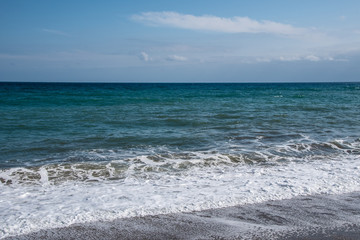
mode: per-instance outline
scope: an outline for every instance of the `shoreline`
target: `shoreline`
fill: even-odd
[[[302,196],[291,199],[267,201],[267,202],[193,212],[126,218],[119,219],[108,222],[94,222],[71,225],[67,227],[51,229],[46,229],[24,235],[8,237],[3,239],[75,239],[266,239],[359,239],[360,233],[360,191],[338,195],[326,195]]]

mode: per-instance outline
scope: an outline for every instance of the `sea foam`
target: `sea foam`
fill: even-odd
[[[358,175],[360,164],[358,156],[343,154],[336,159],[326,160],[314,160],[299,162],[289,162],[265,165],[260,163],[254,164],[223,164],[204,166],[194,166],[182,172],[174,171],[146,171],[141,174],[129,174],[121,179],[97,181],[88,181],[70,180],[51,185],[46,177],[51,175],[45,167],[39,168],[40,179],[38,184],[25,184],[21,183],[11,184],[4,183],[0,185],[2,196],[0,200],[0,215],[1,237],[28,233],[45,228],[63,227],[76,223],[158,214],[194,211],[267,201],[290,198],[301,195],[326,194],[339,194],[360,190],[360,179]],[[147,158],[146,165],[151,164]]]

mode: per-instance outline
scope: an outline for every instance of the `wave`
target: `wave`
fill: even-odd
[[[207,151],[170,151],[166,148],[150,149],[146,152],[139,151],[134,156],[124,157],[127,153],[105,150],[94,150],[74,153],[68,157],[70,162],[66,163],[4,169],[0,173],[1,182],[0,187],[1,196],[0,213],[0,238],[33,232],[42,229],[68,226],[72,224],[94,221],[106,221],[129,217],[195,211],[290,198],[302,195],[327,194],[340,194],[360,190],[360,179],[358,174],[360,167],[360,140],[351,141],[340,140],[321,143],[312,142],[292,143],[274,146],[259,145],[256,151],[236,145],[227,146],[227,151],[220,148]],[[82,160],[101,159],[101,162],[76,162],[77,157]]]
[[[42,185],[46,184],[55,185],[70,181],[90,182],[99,181],[104,181],[123,180],[128,177],[147,178],[151,175],[164,174],[181,175],[194,168],[227,167],[236,167],[240,165],[253,165],[258,167],[271,166],[277,166],[293,162],[302,163],[314,161],[340,160],[345,157],[350,156],[356,157],[360,155],[360,140],[356,139],[351,142],[343,140],[337,140],[329,142],[295,143],[288,143],[284,145],[270,146],[260,145],[256,151],[237,145],[233,145],[227,146],[226,150],[216,149],[205,151],[170,151],[165,148],[151,149],[147,152],[143,149],[136,154],[136,150],[131,150],[132,153],[118,151],[97,149],[88,151],[73,152],[59,163],[49,164],[38,166],[7,168],[9,169],[0,169],[0,184],[6,185],[21,184],[29,184]]]

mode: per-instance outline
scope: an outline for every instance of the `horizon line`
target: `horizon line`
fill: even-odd
[[[0,83],[54,83],[72,83],[79,84],[84,83],[93,84],[91,83],[98,84],[250,84],[252,83],[256,84],[277,83],[360,83],[360,81],[292,81],[294,82],[286,81],[278,81],[260,82],[262,81],[256,82],[258,81],[250,82],[212,82],[160,82],[151,82],[153,81],[147,82],[128,82],[103,81],[105,82],[97,81],[4,81],[0,80]]]

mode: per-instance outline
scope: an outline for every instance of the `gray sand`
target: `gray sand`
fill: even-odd
[[[270,201],[258,204],[252,204],[197,212],[161,215],[120,219],[110,222],[96,222],[80,224],[76,224],[63,228],[44,230],[26,235],[13,237],[5,239],[360,239],[360,191],[348,194],[340,195],[326,195],[299,197],[294,199],[278,201]]]

